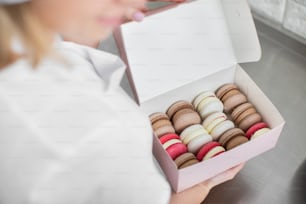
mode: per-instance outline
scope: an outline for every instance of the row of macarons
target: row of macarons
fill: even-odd
[[[159,112],[151,114],[150,118],[155,135],[159,138],[164,148],[170,156],[177,164],[180,169],[196,162],[208,159],[218,155],[223,152],[246,142],[250,139],[253,139],[269,131],[268,125],[262,121],[262,117],[235,84],[225,84],[218,89],[215,93],[208,91],[203,92],[197,95],[191,103],[187,101],[181,100],[174,103],[167,109],[166,113]],[[180,162],[176,162],[177,158]]]

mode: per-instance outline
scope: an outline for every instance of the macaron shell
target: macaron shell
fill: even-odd
[[[188,109],[184,109],[179,111],[174,115],[173,120],[174,128],[176,131],[176,132],[180,134],[183,130],[189,126],[196,124],[199,124],[201,121],[201,119],[198,113],[192,110]]]
[[[229,91],[235,89],[239,90],[237,89],[239,89],[237,85],[233,84],[225,84],[223,85],[217,89],[216,94],[216,95],[219,99],[223,99],[222,98],[224,95],[225,94]]]
[[[222,102],[218,100],[217,100],[215,101],[214,101],[210,103],[208,103],[200,112],[200,116],[201,114],[202,119],[204,119],[211,114],[217,112],[223,112],[224,107]]]
[[[249,138],[257,131],[260,129],[265,128],[269,127],[268,126],[265,122],[259,122],[261,123],[257,123],[253,125],[248,129],[246,133],[246,137]]]
[[[227,143],[226,148],[228,150],[233,149],[233,148],[238,146],[249,141],[248,140],[246,137],[242,136],[238,136],[236,137],[235,137],[232,139]]]
[[[172,139],[166,142],[162,145],[164,149],[166,149],[172,145],[179,143],[182,143],[182,141],[178,139]]]
[[[172,125],[170,121],[166,119],[161,119],[163,120],[159,120],[154,123],[153,124],[152,126],[154,131],[163,126],[167,126]]]
[[[187,146],[189,152],[191,152],[195,154],[198,152],[203,145],[207,144],[207,143],[212,141],[212,139],[211,135],[205,134],[201,134],[203,135],[200,135],[189,142]]]
[[[225,120],[227,121],[224,121],[216,126],[211,132],[212,133],[210,133],[213,138],[213,140],[218,140],[221,135],[228,130],[234,128],[235,126],[233,122],[229,120]]]
[[[253,114],[252,114],[243,119],[238,126],[244,131],[248,130],[251,126],[262,121],[262,118],[260,114],[256,113],[255,113]]]
[[[204,91],[204,92],[199,93],[194,99],[192,102],[192,103],[194,107],[196,111],[197,109],[197,108],[201,101],[208,97],[215,97],[215,94],[212,92],[208,91]]]
[[[226,146],[227,142],[231,140],[233,138],[239,136],[243,136],[245,135],[243,131],[241,129],[237,128],[234,128],[230,129],[222,134],[219,139],[219,143],[223,144],[222,145],[222,146]]]
[[[221,146],[221,144],[217,142],[213,141],[211,142],[209,142],[203,146],[201,148],[197,154],[197,159],[200,161],[202,161],[203,158],[207,153],[208,152],[212,149],[217,146]]]
[[[224,108],[225,112],[230,113],[231,113],[234,108],[235,108],[239,105],[244,103],[247,102],[247,97],[243,94],[239,93],[241,94],[237,94],[230,97],[225,101],[224,102]]]
[[[189,142],[199,136],[198,134],[191,134],[187,136],[183,139],[183,143],[187,145],[188,143],[189,145]]]
[[[208,133],[201,124],[197,124],[189,126],[182,131],[180,135],[180,138],[183,140],[187,135],[194,134],[198,135]]]
[[[196,159],[191,159],[193,160],[190,160],[182,164],[179,168],[180,169],[185,168],[194,164],[198,163],[200,162]]]
[[[251,103],[247,102],[245,103],[244,103],[238,106],[233,110],[231,114],[231,119],[232,117],[233,121],[236,121],[240,114],[242,113],[249,108],[253,107],[254,108],[255,108]]]
[[[197,112],[198,110],[199,112],[205,108],[206,105],[207,107],[207,104],[218,101],[222,102],[216,97],[214,96],[212,97],[208,97],[201,101],[197,108]]]
[[[220,100],[223,102],[227,100],[229,98],[234,95],[242,93],[237,89],[232,89],[234,90],[231,90],[224,94],[222,98]]]
[[[202,161],[209,159],[216,155],[220,154],[221,152],[225,152],[225,151],[224,147],[220,146],[217,146],[213,148],[203,157]]]
[[[187,152],[187,147],[182,143],[179,143],[172,145],[167,148],[166,150],[170,157],[174,160],[180,155]]]
[[[168,141],[172,139],[179,139],[181,138],[177,135],[173,133],[168,133],[170,134],[166,134],[160,137],[159,139],[161,143],[162,144],[163,144]]]
[[[174,127],[171,125],[167,125],[169,126],[165,126],[161,127],[154,131],[154,134],[159,138],[164,135],[170,133],[175,133]]]
[[[149,115],[149,116],[151,123],[152,124],[153,124],[159,120],[166,119],[164,120],[169,120],[168,116],[164,113],[160,112],[155,112],[157,113],[153,113]]]
[[[268,128],[263,128],[257,131],[251,136],[250,140],[256,139],[258,137],[270,131],[272,129]]]
[[[239,115],[235,121],[236,124],[240,124],[243,119],[252,114],[256,113],[256,109],[252,107],[247,109],[245,111]]]
[[[214,127],[221,122],[225,121],[227,118],[227,116],[222,112],[216,112],[214,113],[213,113],[207,117],[205,119],[202,124],[203,124],[204,128],[210,133],[213,128]]]
[[[181,100],[179,101],[177,101],[170,106],[166,112],[167,116],[168,114],[169,119],[172,119],[176,112],[178,112],[180,110],[185,109],[189,109],[194,110],[194,108],[192,104],[187,101]]]
[[[177,167],[179,167],[187,161],[191,160],[196,159],[195,155],[189,152],[185,153],[177,157],[174,161],[176,163]]]

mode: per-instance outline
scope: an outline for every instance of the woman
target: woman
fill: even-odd
[[[147,118],[119,86],[125,67],[121,60],[113,55],[70,42],[62,42],[56,37],[58,33],[89,46],[107,37],[116,26],[126,17],[142,20],[142,14],[138,11],[145,6],[145,0],[0,0],[0,145],[0,202],[5,204],[18,203],[48,203],[52,204],[105,203],[200,203],[206,196],[212,187],[232,178],[243,166],[242,164],[181,193],[177,194],[171,193],[169,185],[156,167],[152,155],[152,143],[150,123]]]

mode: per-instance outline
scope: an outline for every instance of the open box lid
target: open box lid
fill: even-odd
[[[237,63],[247,62],[259,60],[261,56],[261,51],[254,23],[246,0],[198,0],[180,4],[170,9],[148,16],[141,23],[133,22],[128,23],[121,26],[121,37],[119,45],[119,49],[124,51],[124,57],[130,72],[130,81],[137,101],[140,104],[154,97],[216,72],[229,67]]]

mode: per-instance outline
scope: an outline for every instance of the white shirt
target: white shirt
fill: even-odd
[[[61,42],[57,49],[64,56],[65,62],[50,58],[43,61],[39,67],[33,70],[27,60],[21,60],[0,71],[0,203],[7,204],[24,203],[63,204],[84,204],[105,203],[110,204],[143,203],[150,204],[167,203],[170,196],[170,188],[166,180],[160,173],[153,162],[152,149],[152,134],[149,120],[119,85],[125,69],[124,64],[117,56],[76,44],[65,42]],[[93,65],[96,69],[101,78],[93,71]]]

